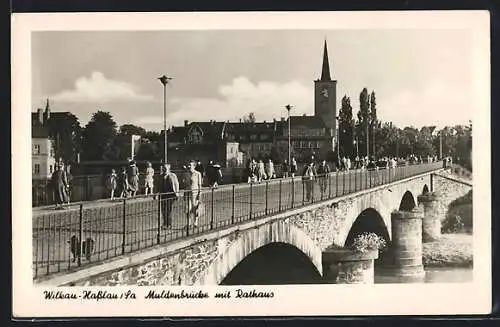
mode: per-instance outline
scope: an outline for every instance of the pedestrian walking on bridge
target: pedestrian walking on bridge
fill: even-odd
[[[188,223],[190,227],[198,227],[198,220],[201,213],[201,199],[202,177],[200,172],[196,171],[196,161],[190,161],[188,165],[185,180],[186,189],[184,193],[184,199],[186,202],[186,206],[188,219]]]
[[[322,160],[321,164],[320,165],[317,170],[318,180],[322,197],[325,192],[326,194],[327,182],[330,172],[330,167],[327,165],[326,160]]]
[[[313,193],[314,181],[317,175],[314,165],[314,162],[311,160],[305,167],[302,176],[303,183],[305,188],[306,196],[306,201],[309,201],[308,202],[313,200]]]
[[[172,167],[168,163],[163,165],[162,173],[160,177],[158,188],[159,190],[159,198],[162,217],[162,228],[166,229],[172,227],[172,208],[174,203],[177,199],[179,195],[179,184],[178,179],[175,173],[171,172],[170,168]]]

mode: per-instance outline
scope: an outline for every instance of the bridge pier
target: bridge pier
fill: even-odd
[[[434,241],[440,238],[441,234],[441,221],[443,220],[442,213],[440,209],[439,200],[439,194],[434,192],[418,196],[418,202],[422,204],[424,213],[424,216],[422,224],[422,237],[424,243]]]
[[[322,254],[323,278],[325,283],[334,284],[374,284],[374,260],[378,258],[378,251],[371,251],[364,253],[355,252],[349,249],[343,248],[335,248],[331,247],[324,250]]]
[[[425,272],[423,268],[422,259],[422,228],[423,212],[420,208],[415,208],[411,211],[394,211],[391,215],[392,243],[393,262],[394,274],[401,277],[407,277],[411,279],[415,278],[419,279],[425,276]]]

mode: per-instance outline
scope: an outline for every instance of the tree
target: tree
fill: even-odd
[[[375,135],[377,131],[378,125],[377,115],[376,102],[376,98],[375,93],[373,90],[370,96],[370,110],[369,114],[370,120],[371,140],[372,144],[372,153],[376,155],[377,152],[376,149]]]
[[[359,98],[360,102],[360,108],[357,115],[356,134],[359,144],[360,154],[367,156],[369,155],[369,151],[368,146],[369,142],[368,137],[369,136],[368,132],[370,121],[370,103],[369,96],[367,88],[363,88]]]
[[[343,157],[344,156],[351,157],[356,154],[353,149],[354,137],[354,123],[351,103],[350,102],[350,97],[344,96],[341,101],[341,107],[339,111],[339,144],[340,156]]]
[[[119,152],[114,145],[114,141],[117,134],[117,125],[109,112],[99,111],[93,114],[91,119],[84,129],[82,141],[83,158],[86,160],[117,160]]]
[[[81,138],[82,130],[77,117],[70,113],[66,113],[63,115],[52,115],[48,120],[48,125],[49,135],[52,139],[56,158],[61,158],[66,163],[77,162],[77,155],[81,149]]]
[[[140,135],[141,137],[145,137],[147,134],[146,130],[144,128],[131,124],[125,124],[121,126],[120,127],[120,131],[119,133],[123,135],[127,135],[131,136],[132,135]]]
[[[141,127],[135,125],[129,124],[125,124],[119,127],[119,132],[115,138],[114,145],[118,151],[118,159],[124,160],[130,157],[131,153],[131,143],[132,135],[138,135],[142,137],[145,137],[147,133],[145,129]]]
[[[256,118],[254,113],[252,112],[251,112],[247,115],[249,116],[243,117],[243,122],[246,123],[254,123],[256,122]]]
[[[140,160],[144,160],[153,161],[160,160],[161,158],[160,152],[158,150],[158,145],[154,143],[150,142],[145,142],[147,143],[142,143],[136,155],[135,154],[135,159]]]

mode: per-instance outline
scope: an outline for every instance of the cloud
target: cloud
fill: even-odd
[[[133,85],[122,81],[109,79],[104,76],[101,72],[92,72],[91,77],[81,77],[76,80],[73,90],[65,90],[57,94],[49,97],[54,100],[65,102],[97,102],[102,103],[116,101],[149,101],[153,99],[153,96],[140,94]]]
[[[169,125],[175,125],[182,124],[184,120],[195,121],[207,121],[212,119],[218,121],[237,120],[253,111],[258,121],[269,120],[286,115],[284,105],[289,104],[294,105],[296,115],[304,113],[312,114],[314,97],[313,87],[308,87],[296,81],[281,83],[266,81],[252,83],[247,77],[237,77],[229,84],[219,86],[218,91],[219,97],[209,98],[184,98],[178,97],[170,99],[169,106],[174,107],[175,111],[167,115]]]
[[[418,90],[407,90],[393,94],[391,94],[384,98],[382,94],[377,94],[377,98],[378,116],[384,121],[393,121],[399,126],[408,126],[412,125],[418,127],[426,125],[434,125],[441,127],[457,124],[466,124],[473,115],[470,90],[462,89],[447,84],[436,79],[428,81],[426,85]]]

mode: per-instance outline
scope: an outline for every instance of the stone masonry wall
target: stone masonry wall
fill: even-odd
[[[153,260],[140,265],[125,268],[121,270],[97,276],[92,277],[74,284],[76,286],[90,286],[94,285],[105,286],[127,285],[146,286],[169,285],[193,285],[195,282],[218,256],[225,251],[237,235],[229,235],[228,237],[218,240],[206,241],[175,252],[164,257]]]
[[[450,174],[443,173],[443,175],[435,174],[433,176],[433,185],[434,191],[439,194],[439,209],[444,213],[441,217],[445,218],[448,207],[452,201],[465,195],[472,190],[472,185],[467,185],[466,182],[459,181],[458,179],[454,180],[454,176]]]

